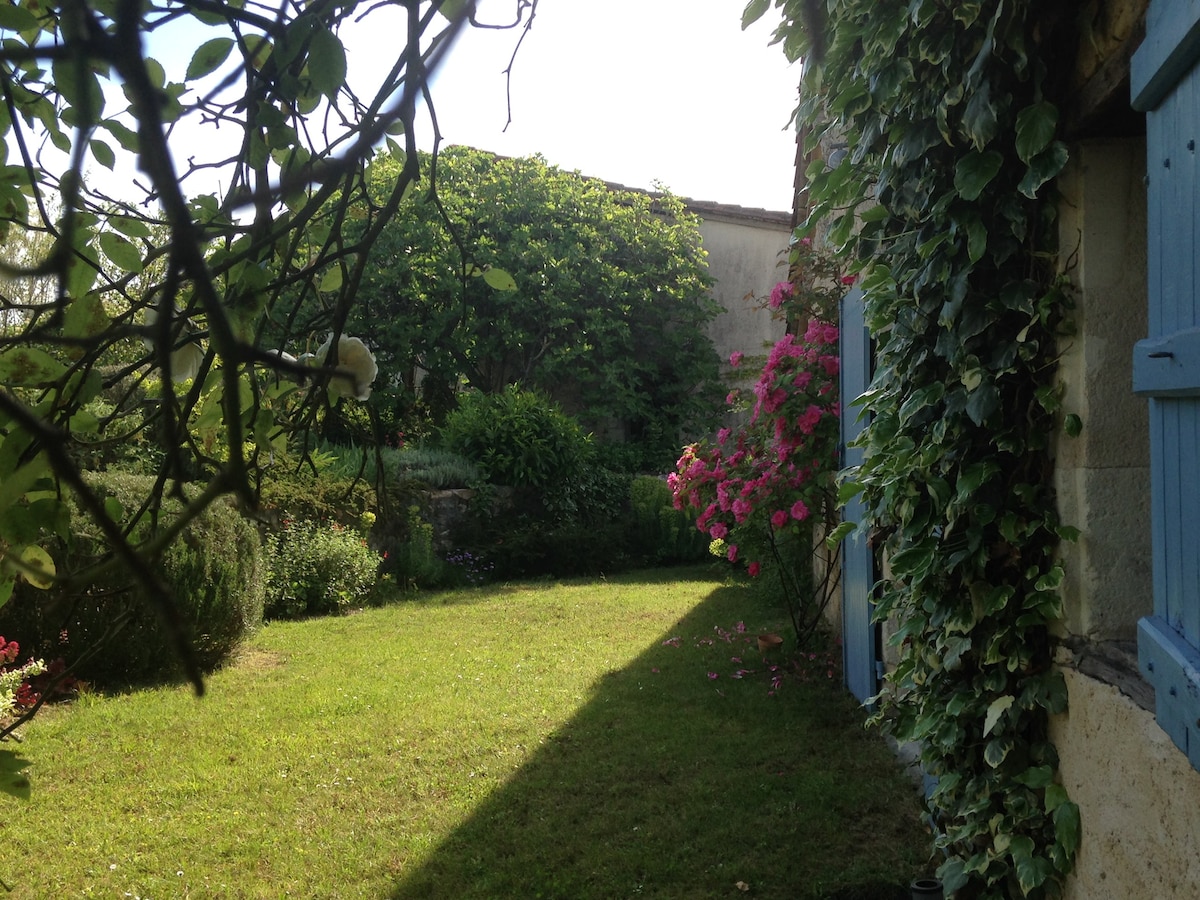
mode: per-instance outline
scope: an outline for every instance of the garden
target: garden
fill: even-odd
[[[459,29],[475,25],[473,3],[409,3],[400,63],[370,92],[350,77],[340,30],[383,8],[316,4],[267,19],[239,4],[81,8],[82,23],[36,3],[11,7],[0,19],[16,69],[0,71],[9,107],[0,127],[16,148],[39,142],[71,157],[65,169],[29,154],[0,181],[4,303],[0,312],[0,790],[5,826],[0,883],[12,896],[756,896],[841,899],[898,895],[930,865],[916,790],[840,687],[840,650],[825,618],[838,566],[838,298],[855,278],[802,239],[762,310],[789,325],[778,344],[728,361],[741,385],[729,392],[707,330],[716,314],[695,217],[673,195],[619,191],[533,158],[507,159],[467,148],[418,149],[416,101]],[[182,17],[204,35],[176,82],[140,41]],[[181,172],[171,155],[176,123],[189,117],[243,134],[234,155],[200,141]],[[139,162],[141,201],[111,196],[84,175],[87,163],[114,170],[116,147]],[[228,192],[187,194],[184,187],[227,165]]]

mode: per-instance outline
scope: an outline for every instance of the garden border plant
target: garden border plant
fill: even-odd
[[[838,328],[835,322],[840,297],[854,277],[842,274],[834,260],[805,237],[791,253],[789,280],[777,283],[765,305],[790,329],[772,348],[753,388],[754,406],[748,422],[735,429],[720,429],[713,444],[702,440],[686,448],[669,480],[677,507],[698,510],[695,526],[712,539],[712,552],[734,563],[744,562],[750,575],[778,578],[780,595],[787,607],[800,648],[823,628],[833,575],[839,563],[840,548],[817,543],[838,524],[834,478],[838,466],[840,439]],[[726,400],[736,409],[741,403],[740,390],[733,390]],[[735,352],[729,360],[735,369],[743,365],[743,353]]]
[[[807,170],[810,212],[801,234],[827,227],[828,239],[861,268],[868,326],[876,344],[876,375],[861,405],[870,418],[860,442],[866,459],[842,484],[842,499],[861,492],[867,512],[864,526],[888,555],[890,571],[878,598],[877,616],[897,620],[900,660],[883,695],[880,719],[897,738],[921,742],[923,765],[939,779],[930,799],[944,889],[958,898],[1058,897],[1079,845],[1079,810],[1055,779],[1059,760],[1047,734],[1049,716],[1066,708],[1065,682],[1051,664],[1051,626],[1063,616],[1056,545],[1076,533],[1059,523],[1050,483],[1052,435],[1078,433],[1079,419],[1061,414],[1054,350],[1070,304],[1055,266],[1053,180],[1067,162],[1067,149],[1060,140],[1054,59],[1063,62],[1058,9],[1024,0],[883,5],[865,0],[774,0],[785,18],[775,35],[791,59],[807,57],[799,119],[808,150],[843,142],[848,151],[833,165],[818,159]],[[765,15],[773,0],[753,0],[743,13],[745,25]]]

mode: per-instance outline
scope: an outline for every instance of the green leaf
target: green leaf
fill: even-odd
[[[88,293],[71,301],[64,316],[63,328],[64,336],[72,338],[87,338],[100,334],[112,323],[98,295],[94,293]]]
[[[104,107],[104,100],[99,79],[93,71],[85,65],[81,66],[72,59],[56,59],[50,64],[55,87],[67,103],[84,118],[75,124],[81,125],[98,121]]]
[[[104,512],[115,522],[120,522],[124,515],[124,509],[122,504],[115,497],[109,496],[104,499]]]
[[[93,138],[88,144],[94,158],[103,166],[111,171],[114,168],[116,159],[113,150],[103,141]]]
[[[988,184],[995,178],[1003,163],[1003,155],[994,149],[984,152],[972,151],[959,160],[955,170],[954,185],[960,196],[965,200],[972,201],[977,200]]]
[[[1040,188],[1060,173],[1069,159],[1069,152],[1064,142],[1056,141],[1047,149],[1030,161],[1028,170],[1018,186],[1020,193],[1031,199],[1035,199]]]
[[[988,233],[986,227],[980,219],[976,218],[967,225],[968,235],[968,258],[972,264],[978,262],[983,256],[986,250]]]
[[[6,476],[0,484],[0,510],[5,510],[14,503],[41,477],[49,473],[50,469],[48,461],[44,454],[38,454],[33,460],[17,467],[14,471],[9,471]]]
[[[984,749],[984,761],[993,768],[999,767],[1013,749],[1014,743],[1011,736],[1001,735],[991,740]]]
[[[984,731],[984,736],[989,735],[1000,719],[1001,715],[1011,707],[1015,698],[1011,695],[1006,695],[998,698],[989,705],[985,716]]]
[[[982,426],[1000,407],[1000,396],[994,384],[986,383],[981,386],[970,394],[966,407],[967,414],[975,424]]]
[[[65,365],[41,349],[34,347],[18,347],[0,353],[0,383],[10,387],[20,386],[27,387],[48,384],[58,379],[66,370]]]
[[[1083,427],[1081,419],[1079,415],[1073,413],[1067,415],[1064,419],[1064,431],[1067,436],[1074,438],[1080,435]]]
[[[1029,163],[1035,155],[1045,150],[1053,139],[1056,131],[1059,112],[1057,107],[1047,101],[1041,101],[1021,110],[1016,119],[1016,149],[1019,157],[1024,163]]]
[[[1020,887],[1024,896],[1028,896],[1036,888],[1044,884],[1053,873],[1053,866],[1049,860],[1043,857],[1035,857],[1031,855],[1023,855],[1015,858],[1015,866]]]
[[[135,131],[119,121],[112,119],[106,119],[100,123],[100,126],[108,130],[118,142],[125,151],[137,152],[139,148],[139,140]]]
[[[50,588],[53,584],[56,573],[55,565],[51,556],[41,546],[31,545],[23,548],[17,556],[17,570],[20,577],[33,587],[44,590]]]
[[[825,540],[826,546],[830,548],[834,548],[844,539],[856,530],[857,524],[853,522],[844,521],[831,531]]]
[[[340,266],[332,266],[323,276],[318,286],[318,290],[325,293],[330,293],[338,291],[342,287],[344,275]]]
[[[483,279],[488,285],[497,290],[507,292],[517,290],[517,284],[511,275],[506,270],[490,267],[483,272]]]
[[[1022,784],[1033,789],[1045,788],[1053,783],[1054,771],[1051,766],[1046,766],[1031,767],[1014,779]]]
[[[120,216],[114,216],[107,221],[116,230],[129,237],[142,238],[147,238],[151,237],[151,232],[149,226],[143,221],[137,219]]]
[[[0,4],[0,28],[16,32],[23,32],[38,28],[38,20],[28,9],[9,3]]]
[[[1045,805],[1046,811],[1052,813],[1061,805],[1068,802],[1068,794],[1063,786],[1055,783],[1051,783],[1046,787],[1045,796]]]
[[[1053,812],[1056,838],[1070,857],[1079,849],[1081,827],[1079,807],[1072,801],[1064,801],[1057,806]]]
[[[468,5],[473,0],[442,0],[437,11],[450,21],[454,21],[462,16]]]
[[[346,81],[347,65],[345,50],[339,38],[328,29],[318,27],[312,35],[309,51],[308,70],[314,88],[332,100]]]
[[[99,267],[98,258],[94,250],[86,246],[81,248],[76,248],[76,252],[70,255],[67,262],[67,271],[66,286],[68,297],[81,297],[88,293],[92,288],[99,274]]]
[[[766,13],[770,6],[770,0],[750,0],[743,12],[741,22],[741,27],[744,30],[759,19]]]
[[[1065,576],[1065,571],[1061,565],[1055,565],[1035,582],[1035,589],[1039,591],[1049,591],[1056,590],[1061,584]]]
[[[255,34],[249,34],[242,39],[243,45],[243,55],[247,66],[260,71],[273,53],[273,46],[269,39],[263,35]]]
[[[136,273],[141,272],[144,268],[140,251],[131,241],[113,232],[104,232],[99,236],[98,241],[103,252],[108,259],[125,272]]]
[[[233,38],[219,37],[207,41],[196,49],[186,70],[185,79],[190,80],[200,78],[216,70],[228,57],[234,46]]]

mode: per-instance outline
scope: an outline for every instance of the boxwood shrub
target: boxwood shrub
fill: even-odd
[[[68,664],[78,664],[77,677],[105,686],[151,682],[176,677],[180,671],[178,659],[153,610],[129,571],[117,571],[81,589],[38,591],[21,585],[0,612],[0,634],[20,640],[23,647],[47,658],[63,657]],[[161,557],[162,574],[171,588],[203,669],[211,671],[227,659],[245,635],[262,623],[264,595],[264,564],[258,529],[240,514],[230,499],[220,499],[190,524]],[[70,542],[61,548],[60,571],[76,571],[104,558],[108,550],[98,530],[82,515],[74,515]],[[113,471],[89,475],[91,485],[102,497],[117,500],[127,516],[136,511],[153,483],[153,477]],[[179,501],[165,497],[158,521],[164,523],[179,515]]]

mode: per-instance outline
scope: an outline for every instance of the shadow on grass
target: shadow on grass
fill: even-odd
[[[29,800],[31,791],[30,782],[23,770],[32,764],[12,750],[0,750],[0,791],[14,797],[24,800]]]
[[[878,737],[862,728],[862,716],[820,655],[784,675],[757,652],[754,635],[761,627],[779,627],[779,617],[747,610],[747,590],[727,586],[714,591],[627,667],[604,675],[572,720],[554,733],[510,781],[495,791],[424,862],[399,881],[391,898],[602,898],[619,897],[696,898],[751,896],[761,898],[908,897],[901,889],[927,859],[928,846],[920,824],[917,796]]]

